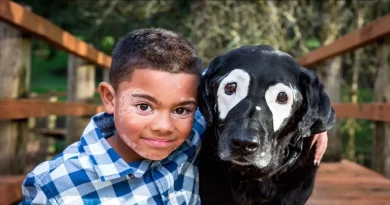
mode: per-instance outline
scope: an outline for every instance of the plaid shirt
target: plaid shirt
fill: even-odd
[[[192,133],[180,147],[163,160],[159,161],[144,160],[127,164],[113,149],[107,142],[106,138],[113,135],[115,131],[113,116],[103,112],[93,117],[86,128],[80,141],[69,146],[59,155],[49,161],[44,162],[37,166],[32,172],[28,174],[22,185],[24,200],[21,204],[107,204],[111,205],[122,204],[200,204],[200,198],[198,194],[198,155],[200,148],[200,136],[205,130],[205,123],[201,114],[197,110]]]

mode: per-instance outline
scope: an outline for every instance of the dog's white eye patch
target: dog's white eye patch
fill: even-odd
[[[221,119],[225,119],[229,111],[234,107],[243,99],[247,96],[250,81],[250,77],[248,73],[245,71],[240,69],[236,69],[232,71],[220,82],[217,92],[217,102],[219,113],[220,120]],[[225,86],[229,84],[230,83],[236,83],[236,92],[231,95],[226,94],[225,91]]]
[[[282,83],[278,83],[268,88],[265,94],[265,97],[267,105],[272,113],[273,121],[273,127],[275,132],[279,129],[285,119],[289,117],[291,114],[292,106],[294,99],[294,89]],[[287,94],[287,100],[284,104],[277,101],[279,93],[283,93]],[[282,95],[285,97],[285,95],[283,94]],[[286,98],[281,98],[284,99]]]

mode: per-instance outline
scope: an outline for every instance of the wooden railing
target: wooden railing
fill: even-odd
[[[90,63],[103,68],[109,68],[111,63],[111,57],[96,49],[87,43],[80,40],[68,32],[64,31],[47,20],[25,9],[21,6],[13,2],[5,0],[0,0],[0,20],[15,27],[21,31],[32,35],[60,49],[85,60]],[[352,32],[337,40],[330,44],[313,51],[297,59],[303,66],[308,67],[325,60],[337,56],[350,52],[367,45],[389,37],[390,33],[390,14],[378,19],[362,28]],[[0,99],[0,120],[12,120],[53,115],[57,115],[90,116],[102,110],[102,106],[83,103],[50,102],[25,99]],[[390,121],[390,103],[374,103],[370,104],[332,104],[338,117],[343,118],[352,118],[386,122]],[[21,181],[21,177],[8,177],[4,176],[0,178],[0,204],[9,204],[21,198],[21,193],[17,191],[11,191],[20,186]]]
[[[111,57],[96,49],[92,46],[85,42],[78,39],[73,35],[66,31],[65,31],[53,24],[49,21],[33,13],[28,11],[18,4],[11,1],[1,0],[0,3],[0,18],[1,20],[14,26],[22,31],[35,36],[52,45],[71,54],[75,55],[103,68],[110,68],[111,62]]]

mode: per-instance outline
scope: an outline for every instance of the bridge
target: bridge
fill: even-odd
[[[29,143],[29,133],[35,131],[53,138],[65,138],[70,141],[77,140],[77,132],[84,127],[87,119],[91,116],[102,111],[102,106],[98,103],[91,103],[88,99],[96,93],[95,89],[94,75],[96,66],[106,70],[104,72],[107,80],[107,71],[110,67],[111,57],[83,41],[78,39],[72,34],[56,26],[46,19],[35,14],[28,9],[14,2],[7,0],[0,0],[0,33],[0,45],[7,45],[0,48],[0,118],[0,137],[14,140],[3,140],[0,146],[0,169],[6,169],[13,166],[11,161],[20,160],[27,161],[25,152],[9,151],[17,142],[21,147]],[[358,104],[349,104],[336,103],[332,104],[338,118],[343,119],[359,119],[375,121],[375,144],[376,160],[379,168],[375,171],[369,169],[348,160],[321,163],[316,180],[314,193],[307,204],[313,205],[338,204],[390,204],[390,168],[390,134],[388,129],[383,129],[390,126],[390,103],[378,100],[372,103]],[[37,98],[33,98],[29,93],[29,86],[31,69],[29,65],[31,45],[31,37],[37,38],[69,54],[68,67],[68,89],[67,94],[68,102],[57,102],[56,97],[63,94],[56,93]],[[363,27],[351,32],[329,44],[312,51],[296,59],[305,67],[312,67],[335,57],[343,55],[372,44],[378,44],[378,48],[384,51],[390,50],[388,42],[390,34],[390,14],[367,24]],[[9,204],[16,203],[21,200],[21,184],[25,174],[13,174],[21,171],[16,171],[0,175],[0,204]],[[67,130],[56,129],[50,121],[57,116],[70,116]],[[47,118],[47,129],[36,129],[30,125],[36,123],[38,118]],[[384,90],[388,88],[390,79],[384,79],[382,83],[378,83],[378,90]],[[2,43],[12,38],[20,39],[20,44]],[[7,59],[1,58],[11,52],[14,59]],[[390,52],[384,52],[383,59],[389,59]],[[390,72],[388,61],[386,72]],[[383,77],[389,78],[390,74]]]

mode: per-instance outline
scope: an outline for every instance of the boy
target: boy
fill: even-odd
[[[50,161],[44,162],[27,175],[22,188],[24,199],[23,204],[179,204],[200,204],[198,193],[198,180],[197,157],[200,146],[200,135],[204,132],[205,124],[200,113],[196,112],[197,106],[196,96],[201,74],[201,62],[192,46],[178,34],[162,29],[143,29],[132,32],[122,39],[114,48],[110,73],[110,83],[103,82],[98,86],[106,112],[94,116],[86,128],[80,141],[71,145],[62,153]]]
[[[24,204],[180,204],[199,204],[197,177],[197,168],[194,164],[200,147],[199,136],[206,129],[201,114],[195,116],[197,105],[197,90],[201,74],[202,64],[191,44],[175,33],[161,29],[144,29],[132,32],[118,43],[113,52],[110,73],[110,84],[103,82],[98,86],[106,112],[93,117],[83,134],[80,141],[71,145],[61,154],[52,160],[42,163],[27,176],[23,185]]]

